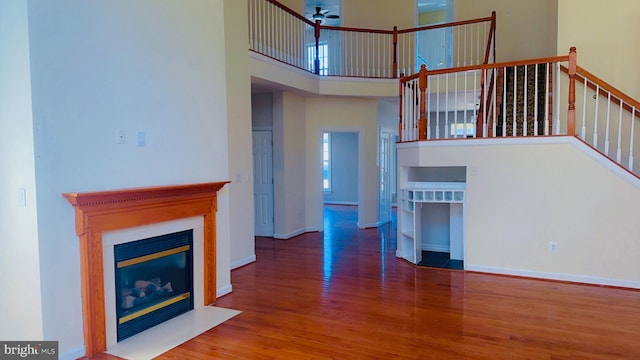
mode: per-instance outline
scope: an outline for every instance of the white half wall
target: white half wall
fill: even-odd
[[[640,263],[636,258],[640,248],[637,235],[640,231],[637,215],[640,210],[640,181],[599,155],[575,138],[562,137],[514,141],[492,140],[423,142],[413,147],[401,145],[399,149],[399,166],[467,166],[465,229],[465,268],[475,270],[588,282],[640,287]],[[557,243],[557,252],[549,251],[549,242]]]

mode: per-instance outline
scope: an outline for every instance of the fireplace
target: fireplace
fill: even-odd
[[[197,280],[195,296],[191,295],[196,308],[216,303],[216,225],[215,216],[217,204],[217,193],[228,181],[211,183],[128,189],[80,193],[68,193],[62,194],[75,209],[75,229],[80,241],[81,292],[83,304],[83,325],[86,355],[91,357],[105,351],[107,347],[107,322],[111,322],[115,311],[109,313],[108,319],[104,309],[112,301],[105,301],[105,277],[109,275],[113,280],[113,260],[104,261],[113,255],[113,250],[107,255],[103,250],[103,234],[107,232],[122,231],[127,232],[131,229],[169,222],[180,221],[195,217],[201,219],[202,239],[199,250],[192,255],[200,259],[194,266],[193,277]],[[183,228],[146,236],[142,236],[131,239],[127,242],[189,229]],[[116,299],[115,293],[109,299]]]
[[[115,295],[116,309],[117,341],[123,340],[138,333],[188,311],[194,309],[193,280],[193,230],[179,232],[135,241],[114,246]]]

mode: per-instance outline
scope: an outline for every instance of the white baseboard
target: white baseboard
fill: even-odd
[[[325,200],[324,203],[324,204],[331,205],[340,205],[357,206],[358,204],[358,202],[342,201],[329,201]]]
[[[425,251],[442,252],[449,253],[450,251],[450,247],[448,246],[442,245],[426,244],[422,244],[422,250]]]
[[[227,285],[217,289],[216,293],[216,297],[219,297],[223,296],[232,292],[232,285],[230,284],[228,285]]]
[[[59,360],[74,360],[78,359],[82,357],[86,354],[86,350],[84,346],[80,346],[59,354]]]
[[[518,276],[571,282],[609,286],[619,287],[640,289],[640,281],[635,281],[615,279],[569,274],[565,274],[541,272],[526,270],[506,268],[479,265],[465,264],[464,268],[468,271],[472,271],[505,275]]]
[[[323,230],[322,228],[311,227],[307,227],[307,228],[300,229],[289,233],[283,234],[275,234],[274,233],[273,238],[278,239],[289,239],[307,232],[319,232]]]
[[[231,270],[238,268],[256,261],[256,256],[254,253],[253,255],[248,257],[244,259],[242,259],[232,263],[231,264],[230,266]]]

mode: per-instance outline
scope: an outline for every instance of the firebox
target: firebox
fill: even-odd
[[[123,340],[145,330],[186,312],[194,309],[193,278],[193,229],[144,239],[114,246],[115,274],[116,291],[117,341]]]

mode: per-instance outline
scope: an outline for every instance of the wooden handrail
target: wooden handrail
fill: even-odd
[[[489,32],[489,37],[487,43],[487,45],[485,51],[485,58],[483,63],[486,64],[489,62],[489,55],[491,51],[491,44],[494,43],[493,47],[494,63],[495,61],[495,41],[492,40],[495,38],[496,24],[496,12],[494,11],[492,12],[491,21],[491,26]]]
[[[594,91],[596,90],[596,83],[599,87],[599,95],[607,97],[610,92],[612,101],[619,103],[622,101],[624,109],[629,112],[632,112],[634,108],[638,111],[640,111],[640,102],[630,97],[600,78],[577,65],[575,79],[584,84],[585,82],[585,78],[589,80],[587,86]],[[564,66],[561,66],[561,71],[568,73],[568,68]]]
[[[492,16],[483,18],[472,19],[453,22],[444,23],[440,24],[430,25],[399,30],[399,33],[407,33],[440,28],[458,26],[471,24],[490,21],[494,20],[493,14]],[[495,14],[495,11],[492,13]]]
[[[305,22],[310,26],[314,26],[314,22],[306,18],[290,8],[276,0],[264,0],[280,8],[291,15]]]
[[[568,61],[570,56],[565,55],[563,56],[549,57],[532,59],[515,61],[504,62],[488,64],[483,64],[459,67],[444,69],[428,70],[429,76],[469,71],[477,70],[501,68],[502,67],[510,67],[546,63],[550,63]],[[407,81],[418,77],[419,73],[401,77],[401,81]]]
[[[549,57],[515,61],[503,62],[499,63],[483,64],[443,69],[429,70],[429,75],[437,75],[449,73],[463,72],[468,71],[474,70],[491,69],[503,67],[512,67],[517,66],[530,65],[542,63],[549,63],[566,61],[570,60],[568,55],[563,56]]]

